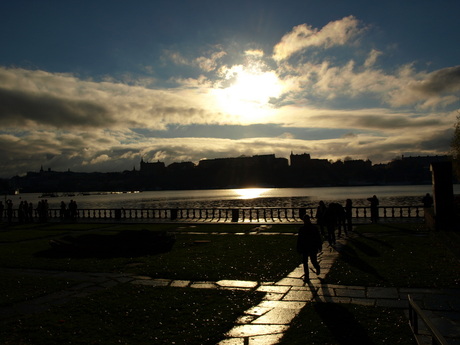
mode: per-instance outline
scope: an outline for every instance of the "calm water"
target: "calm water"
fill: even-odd
[[[369,206],[368,198],[375,194],[379,198],[381,206],[421,205],[421,198],[427,193],[432,194],[432,186],[428,185],[410,186],[378,186],[344,187],[296,188],[230,189],[208,190],[174,191],[151,191],[136,193],[91,193],[87,195],[74,195],[70,196],[61,194],[57,197],[46,197],[51,208],[58,208],[61,201],[67,203],[72,199],[76,201],[80,209],[87,208],[202,208],[227,207],[303,207],[316,206],[321,199],[326,203],[337,202],[344,204],[347,198],[353,199],[353,206]],[[25,200],[36,205],[40,199],[41,194],[33,193],[26,193],[9,197],[17,208],[21,200]],[[454,194],[460,194],[460,185],[454,185]]]

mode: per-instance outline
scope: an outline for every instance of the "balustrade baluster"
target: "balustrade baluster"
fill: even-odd
[[[288,215],[287,208],[284,208],[284,213],[286,221],[289,221]]]

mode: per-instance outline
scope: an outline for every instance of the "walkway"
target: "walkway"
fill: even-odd
[[[321,276],[310,274],[311,280],[307,285],[303,281],[303,267],[299,266],[286,277],[277,282],[264,282],[229,280],[222,280],[217,282],[160,279],[126,274],[70,272],[34,270],[11,270],[32,275],[57,277],[82,282],[65,290],[0,309],[0,319],[10,318],[19,315],[42,312],[54,305],[64,304],[72,298],[86,296],[122,283],[128,283],[152,286],[168,286],[172,288],[224,289],[255,290],[265,293],[263,300],[257,305],[247,310],[235,322],[235,326],[225,334],[226,338],[217,345],[263,345],[277,344],[292,321],[309,302],[351,303],[367,306],[378,306],[404,309],[407,315],[407,295],[411,294],[418,303],[423,308],[451,345],[460,344],[460,289],[428,289],[384,288],[322,284],[321,279],[325,277],[338,255],[338,251],[345,241],[340,239],[335,249],[328,246],[320,255],[319,259],[322,270]]]

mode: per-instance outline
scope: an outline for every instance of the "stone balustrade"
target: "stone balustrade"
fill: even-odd
[[[214,222],[301,222],[302,216],[307,213],[314,220],[316,213],[316,207],[295,208],[293,207],[243,207],[239,208],[176,208],[148,209],[78,209],[76,217],[81,220],[87,220],[142,221],[181,221]],[[379,218],[383,221],[387,220],[410,219],[424,219],[424,210],[423,206],[379,206]],[[370,207],[353,207],[352,213],[353,221],[363,221],[370,220]],[[59,220],[61,216],[59,209],[48,209],[46,220]],[[38,220],[42,218],[35,209],[32,217]],[[13,210],[12,219],[18,219],[18,210]],[[4,219],[8,217],[5,209]]]

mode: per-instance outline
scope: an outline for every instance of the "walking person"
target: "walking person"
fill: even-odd
[[[371,222],[373,223],[377,223],[379,218],[378,211],[379,201],[375,194],[373,197],[367,199],[370,203],[371,218]]]
[[[6,203],[7,207],[7,213],[8,223],[10,223],[12,222],[13,212],[13,204],[11,200],[9,198]]]
[[[322,201],[320,201],[316,211],[316,223],[319,227],[322,236],[325,236],[325,229],[324,231],[325,224],[326,208],[327,210],[325,203]]]
[[[304,282],[309,281],[309,275],[308,260],[310,260],[313,266],[316,270],[316,274],[319,275],[320,273],[320,266],[318,262],[317,257],[318,253],[322,251],[322,241],[320,233],[317,226],[311,223],[310,217],[308,215],[304,215],[303,219],[304,223],[299,229],[297,243],[297,251],[302,255],[302,259],[304,267]]]
[[[352,200],[350,199],[346,199],[345,210],[346,223],[347,231],[350,232],[351,232],[353,227],[352,220]]]
[[[327,231],[327,239],[330,246],[334,246],[336,243],[336,239],[335,232],[337,224],[337,216],[335,208],[333,203],[330,203],[326,209],[325,220]]]

